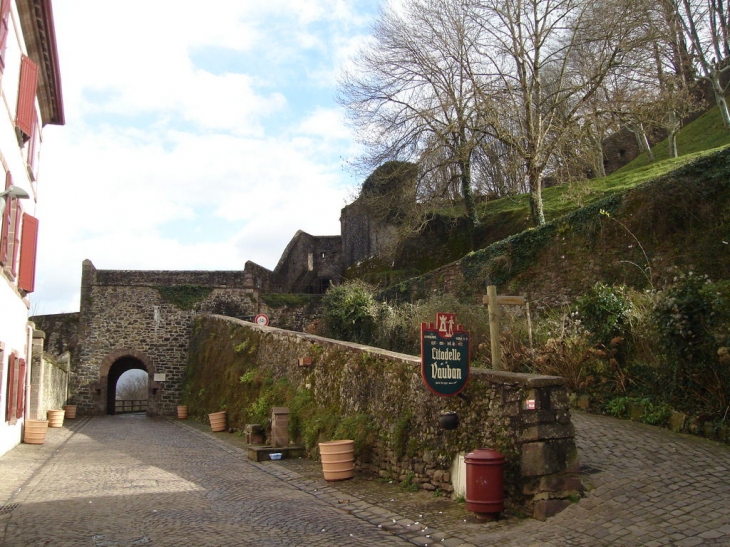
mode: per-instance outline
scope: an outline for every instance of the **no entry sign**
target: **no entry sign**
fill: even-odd
[[[455,313],[438,313],[436,323],[421,323],[421,370],[424,381],[431,391],[440,396],[455,396],[465,388],[469,376],[470,357],[469,334],[457,322]]]

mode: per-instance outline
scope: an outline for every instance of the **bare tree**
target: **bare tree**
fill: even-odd
[[[503,142],[517,153],[524,163],[530,194],[531,219],[536,226],[545,222],[542,200],[543,177],[561,146],[574,134],[582,110],[601,86],[604,80],[644,38],[636,23],[636,10],[631,0],[607,0],[597,3],[580,0],[481,0],[474,15],[475,22],[482,28],[480,50],[488,67],[487,84],[481,88],[488,135]]]
[[[419,166],[417,196],[420,203],[436,201],[447,202],[458,196],[462,201],[467,222],[472,228],[478,221],[472,187],[472,157],[483,136],[475,81],[479,73],[478,65],[480,58],[472,40],[478,29],[471,15],[469,0],[454,2],[442,0],[407,0],[399,11],[389,6],[382,11],[373,29],[373,40],[354,58],[354,69],[344,74],[340,83],[339,101],[347,108],[348,118],[367,150],[359,164],[365,173],[389,160],[411,161]]]
[[[148,397],[148,386],[149,380],[148,375],[145,371],[137,370],[125,372],[120,378],[117,385],[116,396],[116,400],[146,400]]]
[[[698,77],[706,81],[711,85],[716,103],[719,109],[725,128],[730,128],[730,114],[725,96],[730,84],[723,84],[723,77],[730,72],[730,21],[730,0],[663,0],[667,5],[668,17],[681,27],[683,39],[689,46],[689,56],[699,71]]]

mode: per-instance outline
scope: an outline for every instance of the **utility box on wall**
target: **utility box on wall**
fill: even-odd
[[[288,421],[289,411],[287,407],[273,407],[272,412],[271,425],[272,423],[271,436],[271,446],[276,447],[284,447],[289,445],[288,430]]]

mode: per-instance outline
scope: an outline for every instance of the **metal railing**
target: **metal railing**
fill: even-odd
[[[143,400],[115,400],[115,414],[138,412],[146,412],[148,403],[147,398]]]

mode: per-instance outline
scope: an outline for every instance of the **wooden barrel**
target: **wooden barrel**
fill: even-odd
[[[70,419],[75,419],[76,417],[77,409],[77,405],[66,405],[65,407],[64,405],[65,414],[65,418]]]
[[[350,479],[353,477],[354,469],[354,440],[338,440],[321,443],[319,443],[320,457],[323,469],[324,479],[328,481],[336,481]]]
[[[48,421],[44,420],[31,420],[25,419],[23,442],[27,444],[44,444],[48,426]]]
[[[226,430],[226,411],[222,411],[220,412],[210,413],[209,416],[210,425],[213,432],[221,432]]]
[[[177,406],[177,415],[178,419],[187,419],[188,417],[188,407],[186,406]]]
[[[48,427],[59,428],[63,426],[65,410],[61,409],[51,409],[47,411],[48,417]]]

